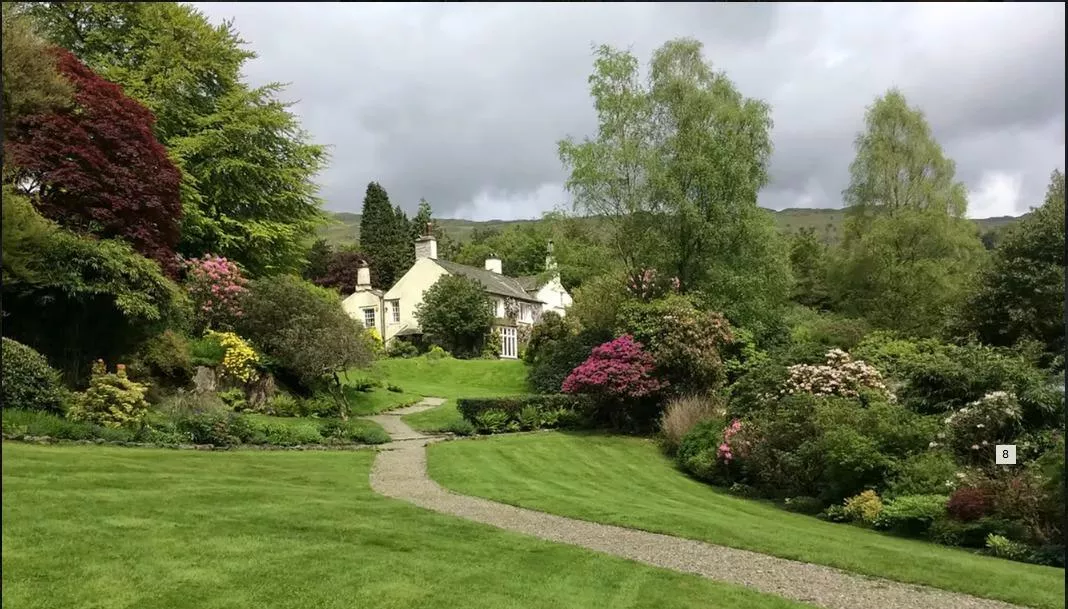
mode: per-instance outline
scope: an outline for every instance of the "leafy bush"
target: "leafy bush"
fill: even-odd
[[[974,521],[990,514],[993,508],[992,500],[987,489],[978,487],[963,487],[958,489],[951,495],[947,504],[947,512],[952,518],[964,522]]]
[[[11,408],[2,410],[2,428],[4,433],[22,436],[48,437],[66,440],[86,440],[99,439],[124,442],[135,440],[135,431],[125,428],[105,428],[94,424],[69,420],[50,412],[26,410]]]
[[[946,492],[955,483],[955,475],[959,469],[951,455],[944,451],[926,451],[909,456],[897,465],[895,474],[890,483],[887,496],[937,494]]]
[[[148,340],[142,350],[140,359],[142,364],[147,367],[149,373],[155,378],[173,385],[181,386],[189,382],[193,373],[193,362],[190,342],[184,335],[169,329]]]
[[[556,394],[535,395],[494,398],[460,398],[457,403],[457,408],[464,420],[474,425],[479,431],[493,433],[502,431],[513,422],[517,428],[524,429],[550,428],[567,426],[570,421],[566,413],[573,413],[576,419],[583,419],[590,411],[590,402],[582,397]]]
[[[922,536],[927,533],[933,522],[943,517],[946,513],[947,496],[941,495],[906,495],[897,498],[884,505],[883,509],[875,523],[876,528],[917,536]]]
[[[677,392],[704,392],[715,389],[722,385],[726,378],[721,352],[733,339],[729,325],[725,318],[719,313],[699,311],[689,299],[678,295],[649,302],[629,301],[622,306],[617,319],[617,332],[644,346],[655,362],[656,377],[664,380]]]
[[[1009,539],[999,535],[991,534],[986,537],[986,546],[989,552],[994,556],[1011,560],[1024,561],[1030,557],[1031,552],[1027,545]]]
[[[674,455],[683,437],[697,424],[704,421],[718,418],[722,420],[726,413],[724,406],[719,399],[709,396],[701,396],[692,395],[676,397],[668,401],[660,420],[661,445],[669,455]]]
[[[533,390],[539,393],[557,393],[561,392],[564,381],[572,371],[586,360],[594,348],[612,338],[611,333],[604,331],[570,331],[557,337],[551,336],[547,329],[539,338],[539,343],[535,344],[535,337],[540,332],[536,324],[532,334],[531,344],[523,356],[531,363],[528,374],[529,382]]]
[[[145,399],[147,387],[128,379],[125,368],[122,364],[117,365],[116,374],[108,373],[103,361],[99,360],[94,364],[89,388],[84,392],[77,395],[68,413],[70,420],[82,421],[113,428],[121,427],[136,428],[141,427],[150,406]]]
[[[810,515],[815,515],[821,512],[824,508],[823,502],[817,498],[806,496],[796,496],[798,497],[787,498],[784,502],[784,508],[792,512]]]
[[[852,521],[861,522],[865,524],[871,525],[876,522],[883,510],[883,502],[877,493],[872,490],[867,490],[846,500],[843,506],[843,515]]]
[[[281,275],[252,281],[248,292],[242,300],[243,314],[236,323],[238,334],[249,339],[287,378],[307,389],[326,388],[340,409],[345,406],[340,373],[350,368],[369,366],[373,359],[372,347],[362,325],[345,313],[336,292],[315,286],[294,276]]]
[[[221,365],[228,349],[220,343],[219,335],[207,335],[201,338],[191,340],[189,344],[191,360],[192,366],[198,366],[215,367]]]
[[[459,436],[468,436],[472,435],[476,432],[476,428],[472,423],[465,419],[462,419],[454,421],[450,421],[443,429],[444,432],[453,434]]]
[[[284,417],[297,416],[306,416],[300,400],[290,395],[283,393],[278,393],[267,402],[264,411],[267,414]]]
[[[392,384],[388,384],[386,388],[387,388],[387,391],[397,393],[402,393],[403,391],[404,390],[400,387],[396,385]]]
[[[219,399],[231,410],[240,411],[244,409],[247,403],[244,392],[240,389],[234,389],[218,392]]]
[[[43,356],[31,348],[4,336],[2,340],[2,368],[0,368],[0,402],[3,408],[16,408],[61,413],[65,410],[67,395],[62,385],[59,373],[51,367]]]
[[[1020,430],[1021,410],[1015,395],[1000,391],[990,393],[950,414],[944,421],[946,425],[946,442],[962,462],[982,465],[990,462],[990,450],[996,445],[1010,442]]]
[[[722,422],[710,419],[696,423],[682,438],[675,455],[676,461],[681,468],[697,478],[706,481],[724,483],[728,481],[717,477],[718,449],[722,439]]]
[[[278,446],[295,446],[320,444],[323,439],[318,426],[312,423],[296,425],[268,423],[260,426],[260,429],[266,438],[266,443]]]
[[[431,361],[435,361],[451,357],[450,354],[441,347],[437,345],[433,345],[428,351],[425,355],[426,359]]]
[[[411,358],[419,355],[419,349],[415,345],[408,341],[400,339],[393,339],[388,345],[385,350],[385,356],[389,358]]]
[[[346,441],[368,444],[381,444],[389,442],[389,435],[378,426],[365,424],[357,421],[344,421],[337,419],[329,419],[320,424],[319,433],[323,439]]]
[[[218,447],[228,447],[238,445],[244,442],[257,443],[256,433],[252,426],[244,416],[230,411],[219,409],[206,409],[186,412],[177,416],[174,421],[176,429],[187,436],[192,443],[211,445]]]

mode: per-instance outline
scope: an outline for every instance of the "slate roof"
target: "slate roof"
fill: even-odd
[[[543,282],[539,280],[538,276],[534,275],[527,276],[521,276],[516,278],[517,281],[524,290],[530,294],[535,294],[542,286]]]
[[[541,302],[529,294],[518,279],[495,273],[481,268],[473,267],[435,258],[434,262],[450,274],[459,275],[475,280],[482,284],[486,292],[496,295],[508,297],[527,302]]]

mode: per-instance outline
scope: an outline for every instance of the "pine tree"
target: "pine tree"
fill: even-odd
[[[393,256],[394,248],[391,248],[391,242],[394,238],[393,229],[395,219],[394,212],[386,192],[376,181],[368,184],[363,204],[360,228],[360,246],[367,256],[370,264],[372,285],[385,290],[391,287],[396,278],[396,265]]]

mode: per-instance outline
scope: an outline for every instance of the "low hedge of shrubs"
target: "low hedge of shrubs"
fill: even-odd
[[[533,395],[489,398],[462,398],[457,401],[457,409],[466,421],[479,433],[496,433],[508,431],[520,431],[557,428],[570,429],[589,426],[593,403],[583,396],[576,396],[556,394]]]

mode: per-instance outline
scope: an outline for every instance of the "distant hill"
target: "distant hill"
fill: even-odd
[[[794,208],[782,210],[768,210],[774,217],[780,229],[787,233],[791,233],[803,228],[815,228],[829,243],[837,240],[839,227],[844,216],[844,209],[816,209]],[[332,214],[335,222],[320,229],[320,235],[334,245],[357,243],[359,239],[360,214],[341,212]],[[458,241],[466,241],[476,228],[487,229],[504,229],[508,226],[539,221],[537,219],[476,221],[460,219],[439,219],[438,224],[445,232]],[[1019,217],[1004,216],[977,220],[981,234],[999,230],[1019,220]]]

